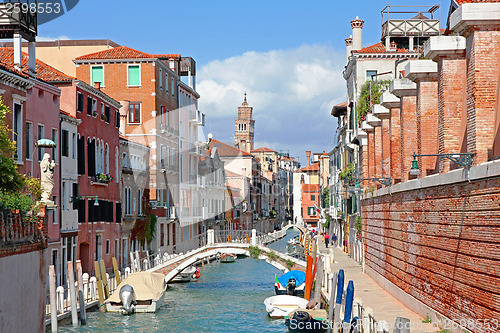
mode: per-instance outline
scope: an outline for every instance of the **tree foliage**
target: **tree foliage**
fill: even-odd
[[[9,108],[0,101],[0,190],[5,193],[13,193],[19,191],[24,185],[24,177],[18,172],[16,164],[12,158],[15,152],[15,146],[10,137],[12,132],[7,125],[6,116],[10,112]]]
[[[384,91],[388,89],[391,80],[383,80],[381,81],[367,81],[361,88],[360,95],[357,103],[356,108],[358,119],[358,123],[360,123],[366,119],[366,115],[371,112],[372,106],[380,103],[380,97]]]

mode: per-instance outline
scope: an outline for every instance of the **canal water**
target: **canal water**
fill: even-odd
[[[184,284],[171,284],[167,292],[165,305],[153,314],[145,314],[141,313],[130,316],[122,316],[121,314],[93,312],[87,314],[87,325],[77,328],[66,326],[60,327],[59,332],[122,332],[126,333],[147,332],[177,332],[181,333],[196,332],[215,332],[219,333],[244,332],[288,332],[283,320],[270,320],[263,304],[264,299],[274,295],[274,286],[275,276],[279,277],[282,273],[277,269],[261,260],[250,258],[237,259],[235,263],[223,263],[213,262],[200,268],[201,276],[198,281]],[[269,247],[286,253],[286,242],[291,238],[297,235],[297,231],[289,230],[285,238],[269,245]]]

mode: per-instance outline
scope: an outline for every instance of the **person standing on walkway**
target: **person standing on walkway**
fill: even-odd
[[[329,232],[325,232],[324,239],[326,247],[327,248],[328,248],[330,239],[330,237],[328,233]]]
[[[337,235],[334,233],[332,236],[332,246],[336,247],[337,245]]]

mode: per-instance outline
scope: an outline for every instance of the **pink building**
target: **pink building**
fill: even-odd
[[[18,74],[25,79],[24,88],[19,94],[11,90],[12,94],[6,99],[7,105],[12,111],[14,135],[13,139],[16,143],[18,148],[16,157],[20,172],[35,178],[40,178],[40,170],[39,163],[43,158],[44,153],[49,153],[56,164],[54,171],[54,187],[52,193],[54,203],[59,206],[60,192],[59,186],[60,180],[59,131],[60,124],[59,120],[60,114],[60,90],[44,80],[52,68],[41,61],[36,61],[36,67],[37,77],[30,76],[28,72],[28,54],[22,53],[22,73],[14,68],[14,48],[0,48],[0,61],[7,71]],[[48,221],[48,230],[50,263],[56,267],[56,274],[60,282],[61,271],[60,260],[60,216],[58,207],[56,211],[50,214]],[[35,142],[40,139],[50,139],[56,143],[56,148],[51,149],[43,148],[35,149]]]
[[[120,198],[119,169],[119,115],[120,103],[110,97],[101,91],[98,84],[94,87],[60,72],[53,68],[48,68],[45,79],[61,89],[61,111],[81,120],[78,130],[78,135],[72,145],[76,149],[78,182],[69,181],[67,187],[71,194],[66,197],[77,211],[78,224],[77,257],[81,260],[83,270],[89,272],[94,271],[94,261],[103,259],[107,268],[112,267],[112,257],[121,258],[120,251],[120,241],[122,212]]]

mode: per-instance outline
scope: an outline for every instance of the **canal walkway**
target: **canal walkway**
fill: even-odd
[[[335,246],[334,251],[334,263],[331,267],[331,272],[337,272],[343,268],[346,282],[350,280],[354,281],[355,291],[355,298],[360,298],[364,308],[371,308],[373,311],[373,316],[377,322],[385,321],[392,326],[397,317],[401,317],[408,318],[412,324],[411,332],[419,333],[428,332],[437,332],[441,330],[434,325],[427,323],[421,323],[425,319],[409,309],[392,296],[375,282],[372,278],[362,271],[361,265],[353,259],[340,248]],[[323,241],[318,241],[318,252],[325,256],[329,251]]]

